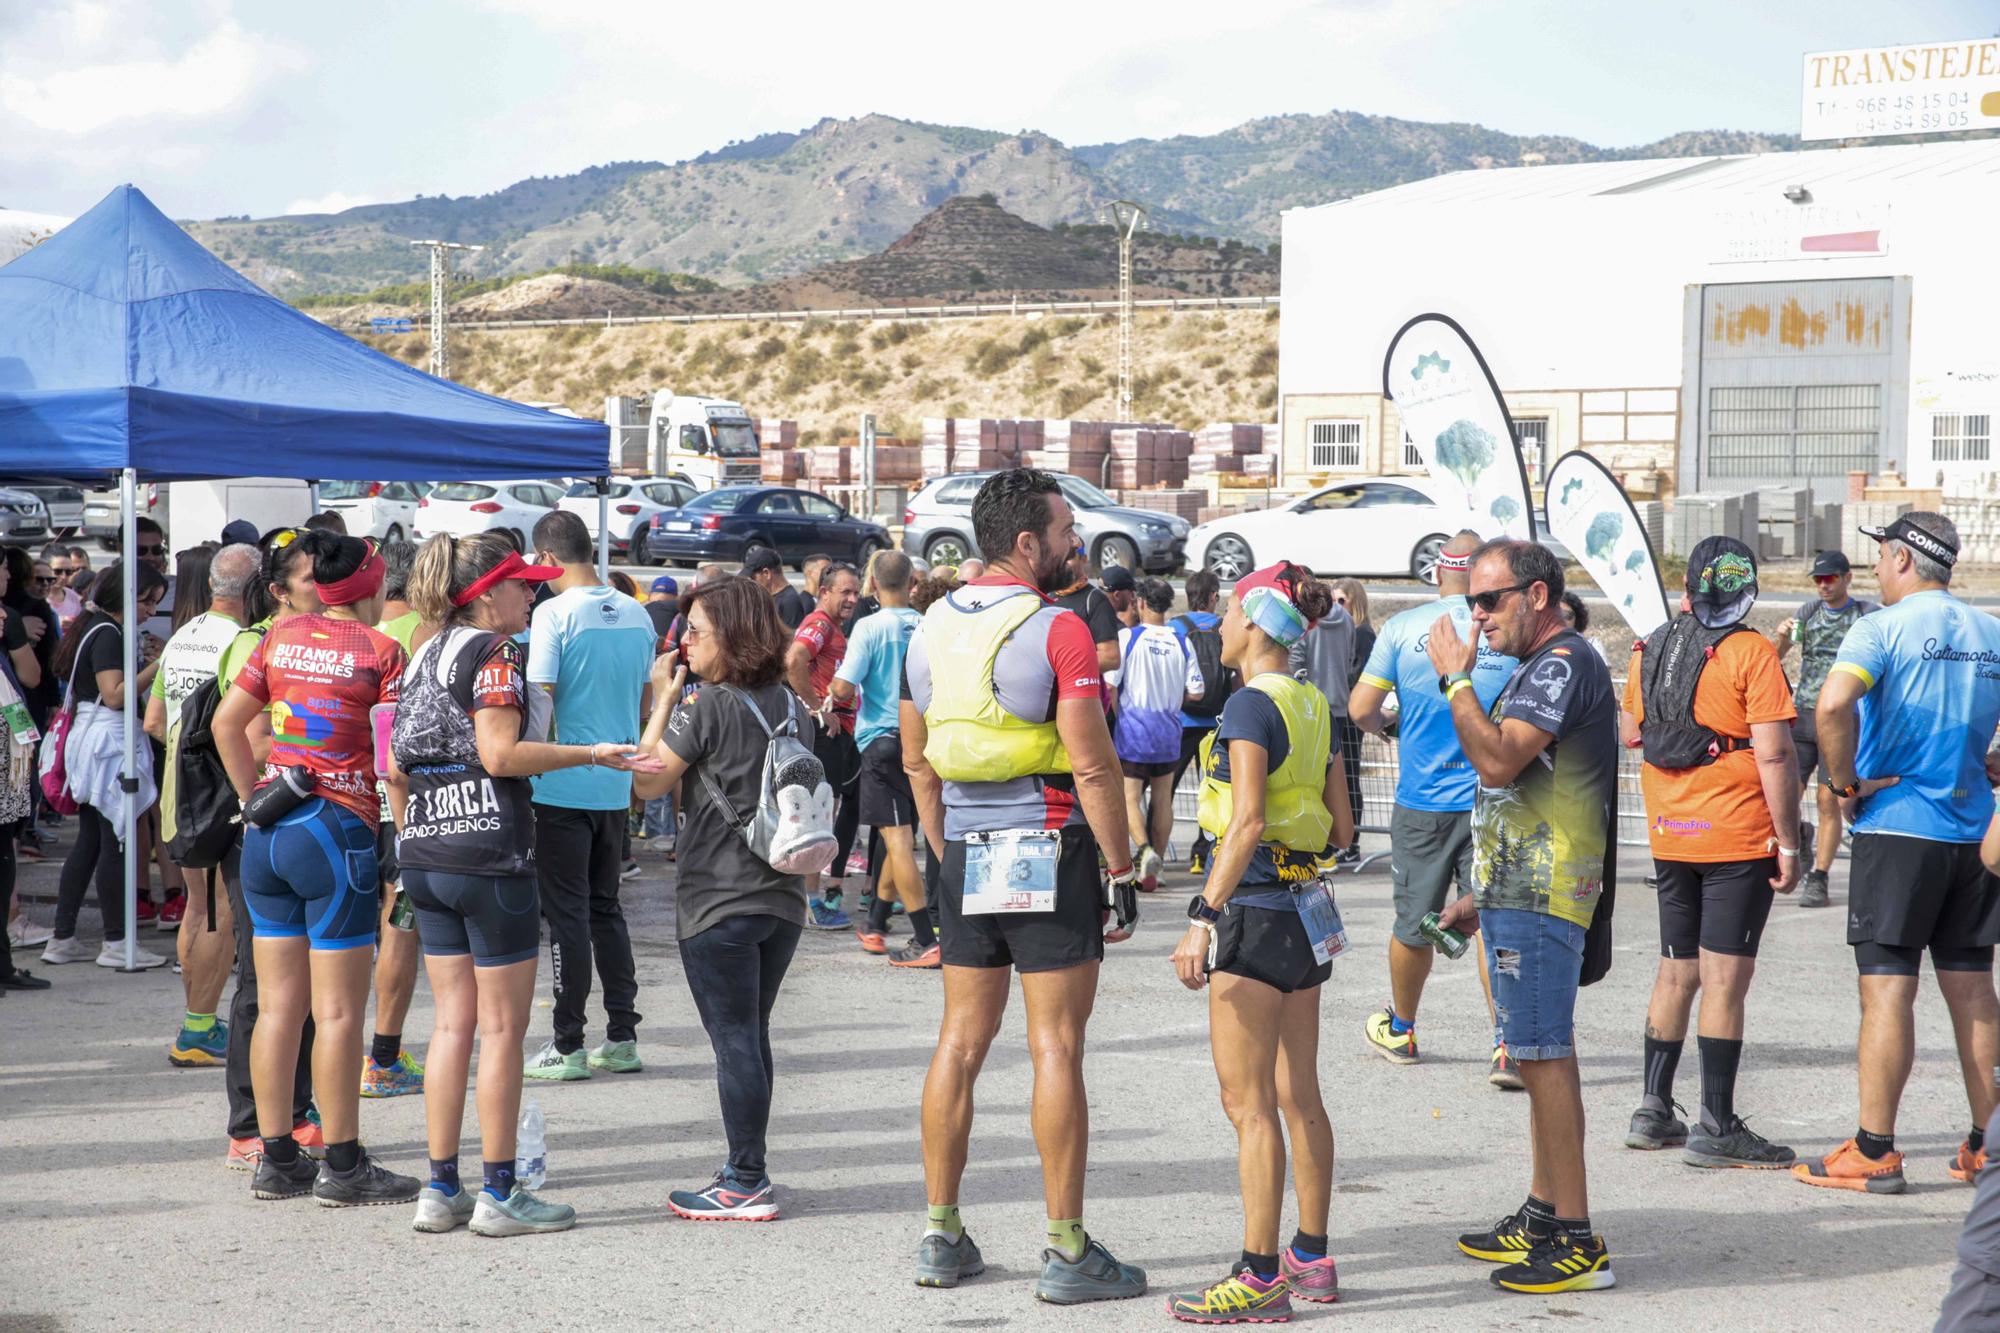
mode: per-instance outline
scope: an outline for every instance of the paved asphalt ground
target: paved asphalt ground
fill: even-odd
[[[407,1206],[349,1211],[251,1200],[245,1175],[225,1169],[220,1071],[171,1069],[164,1057],[182,1006],[177,977],[28,962],[56,988],[0,1003],[0,1330],[360,1327],[1162,1329],[1164,1294],[1215,1278],[1240,1247],[1233,1133],[1218,1108],[1202,1000],[1178,986],[1167,963],[1188,891],[1185,875],[1146,903],[1139,933],[1107,958],[1087,1059],[1093,1126],[1087,1222],[1121,1257],[1149,1268],[1153,1290],[1132,1303],[1059,1310],[1032,1300],[1043,1222],[1021,1014],[1013,1005],[982,1080],[964,1212],[991,1268],[951,1293],[914,1288],[910,1265],[924,1214],[916,1109],[940,1009],[937,974],[893,972],[842,934],[808,934],[776,1011],[777,1096],[770,1151],[785,1217],[776,1225],[696,1225],[666,1211],[666,1190],[705,1181],[723,1155],[709,1053],[674,952],[672,866],[645,856],[646,876],[626,885],[642,987],[644,1073],[534,1089],[550,1123],[550,1198],[577,1205],[582,1223],[568,1235],[505,1240],[413,1234]],[[1423,1014],[1424,1064],[1395,1068],[1362,1048],[1362,1019],[1386,998],[1387,864],[1341,884],[1353,948],[1325,990],[1321,1073],[1340,1148],[1331,1234],[1344,1288],[1338,1307],[1299,1306],[1300,1326],[1383,1330],[1589,1327],[1688,1330],[1929,1328],[1972,1191],[1944,1174],[1967,1118],[1945,1010],[1928,984],[1918,1007],[1919,1056],[1900,1125],[1912,1189],[1900,1198],[1811,1190],[1778,1173],[1706,1172],[1619,1146],[1639,1089],[1639,1040],[1658,938],[1651,896],[1629,851],[1613,974],[1583,994],[1579,1015],[1595,1219],[1610,1240],[1617,1290],[1546,1298],[1501,1293],[1451,1239],[1518,1206],[1527,1186],[1527,1100],[1486,1086],[1487,1031],[1473,964],[1440,960]],[[1844,861],[1831,911],[1776,906],[1752,1003],[1739,1106],[1771,1137],[1821,1153],[1853,1130],[1856,998],[1843,932]],[[425,1156],[420,1099],[363,1103],[363,1138],[388,1165],[421,1174]],[[432,1014],[422,984],[407,1032],[420,1055]],[[1679,1098],[1698,1102],[1698,1064],[1690,1040]],[[55,860],[26,870],[26,887],[52,892]],[[545,977],[532,1041],[548,1033]],[[468,1133],[467,1171],[477,1179],[476,1134]]]

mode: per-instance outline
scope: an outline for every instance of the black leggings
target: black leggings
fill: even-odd
[[[1347,717],[1337,718],[1344,774],[1357,843],[1363,812],[1363,799],[1360,766],[1363,742],[1363,731]]]
[[[17,879],[16,840],[24,829],[32,826],[32,812],[28,819],[0,826],[0,917],[11,907]],[[14,971],[10,944],[4,932],[0,932],[0,978],[11,977]]]
[[[729,1153],[727,1174],[735,1186],[746,1189],[766,1182],[766,1137],[773,1091],[774,1069],[769,1035],[771,1011],[802,932],[800,925],[767,915],[729,917],[679,944],[684,974],[716,1057],[718,1091]]]
[[[94,877],[99,908],[103,919],[103,933],[106,943],[123,941],[125,934],[123,891],[123,856],[116,831],[106,816],[89,804],[79,805],[76,841],[65,858],[60,875],[57,908],[53,932],[56,939],[66,939],[74,936],[85,893]]]

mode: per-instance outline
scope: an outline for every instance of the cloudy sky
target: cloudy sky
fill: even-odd
[[[930,0],[665,4],[652,0],[368,0],[312,5],[249,0],[50,0],[0,6],[0,207],[75,214],[120,181],[135,181],[176,217],[311,211],[423,194],[472,194],[617,159],[679,160],[733,140],[868,112],[1002,130],[1041,129],[1070,144],[1217,131],[1261,115],[1346,109],[1420,119],[1470,120],[1515,133],[1562,133],[1619,146],[1699,127],[1796,131],[1802,53],[1882,43],[1989,36],[1999,24],[1993,4],[1958,0],[1818,0],[1813,5],[1697,0],[1638,5],[1600,0],[1154,0],[1008,0],[1005,4],[943,5]]]

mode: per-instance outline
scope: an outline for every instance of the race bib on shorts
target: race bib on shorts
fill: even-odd
[[[1059,831],[1003,831],[971,834],[967,837],[962,913],[966,915],[1053,912],[1061,847]]]

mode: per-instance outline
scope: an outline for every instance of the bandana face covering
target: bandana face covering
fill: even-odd
[[[1276,587],[1258,587],[1241,600],[1245,616],[1253,624],[1262,629],[1273,642],[1283,647],[1290,647],[1306,633],[1308,627],[1304,616],[1290,599]]]

